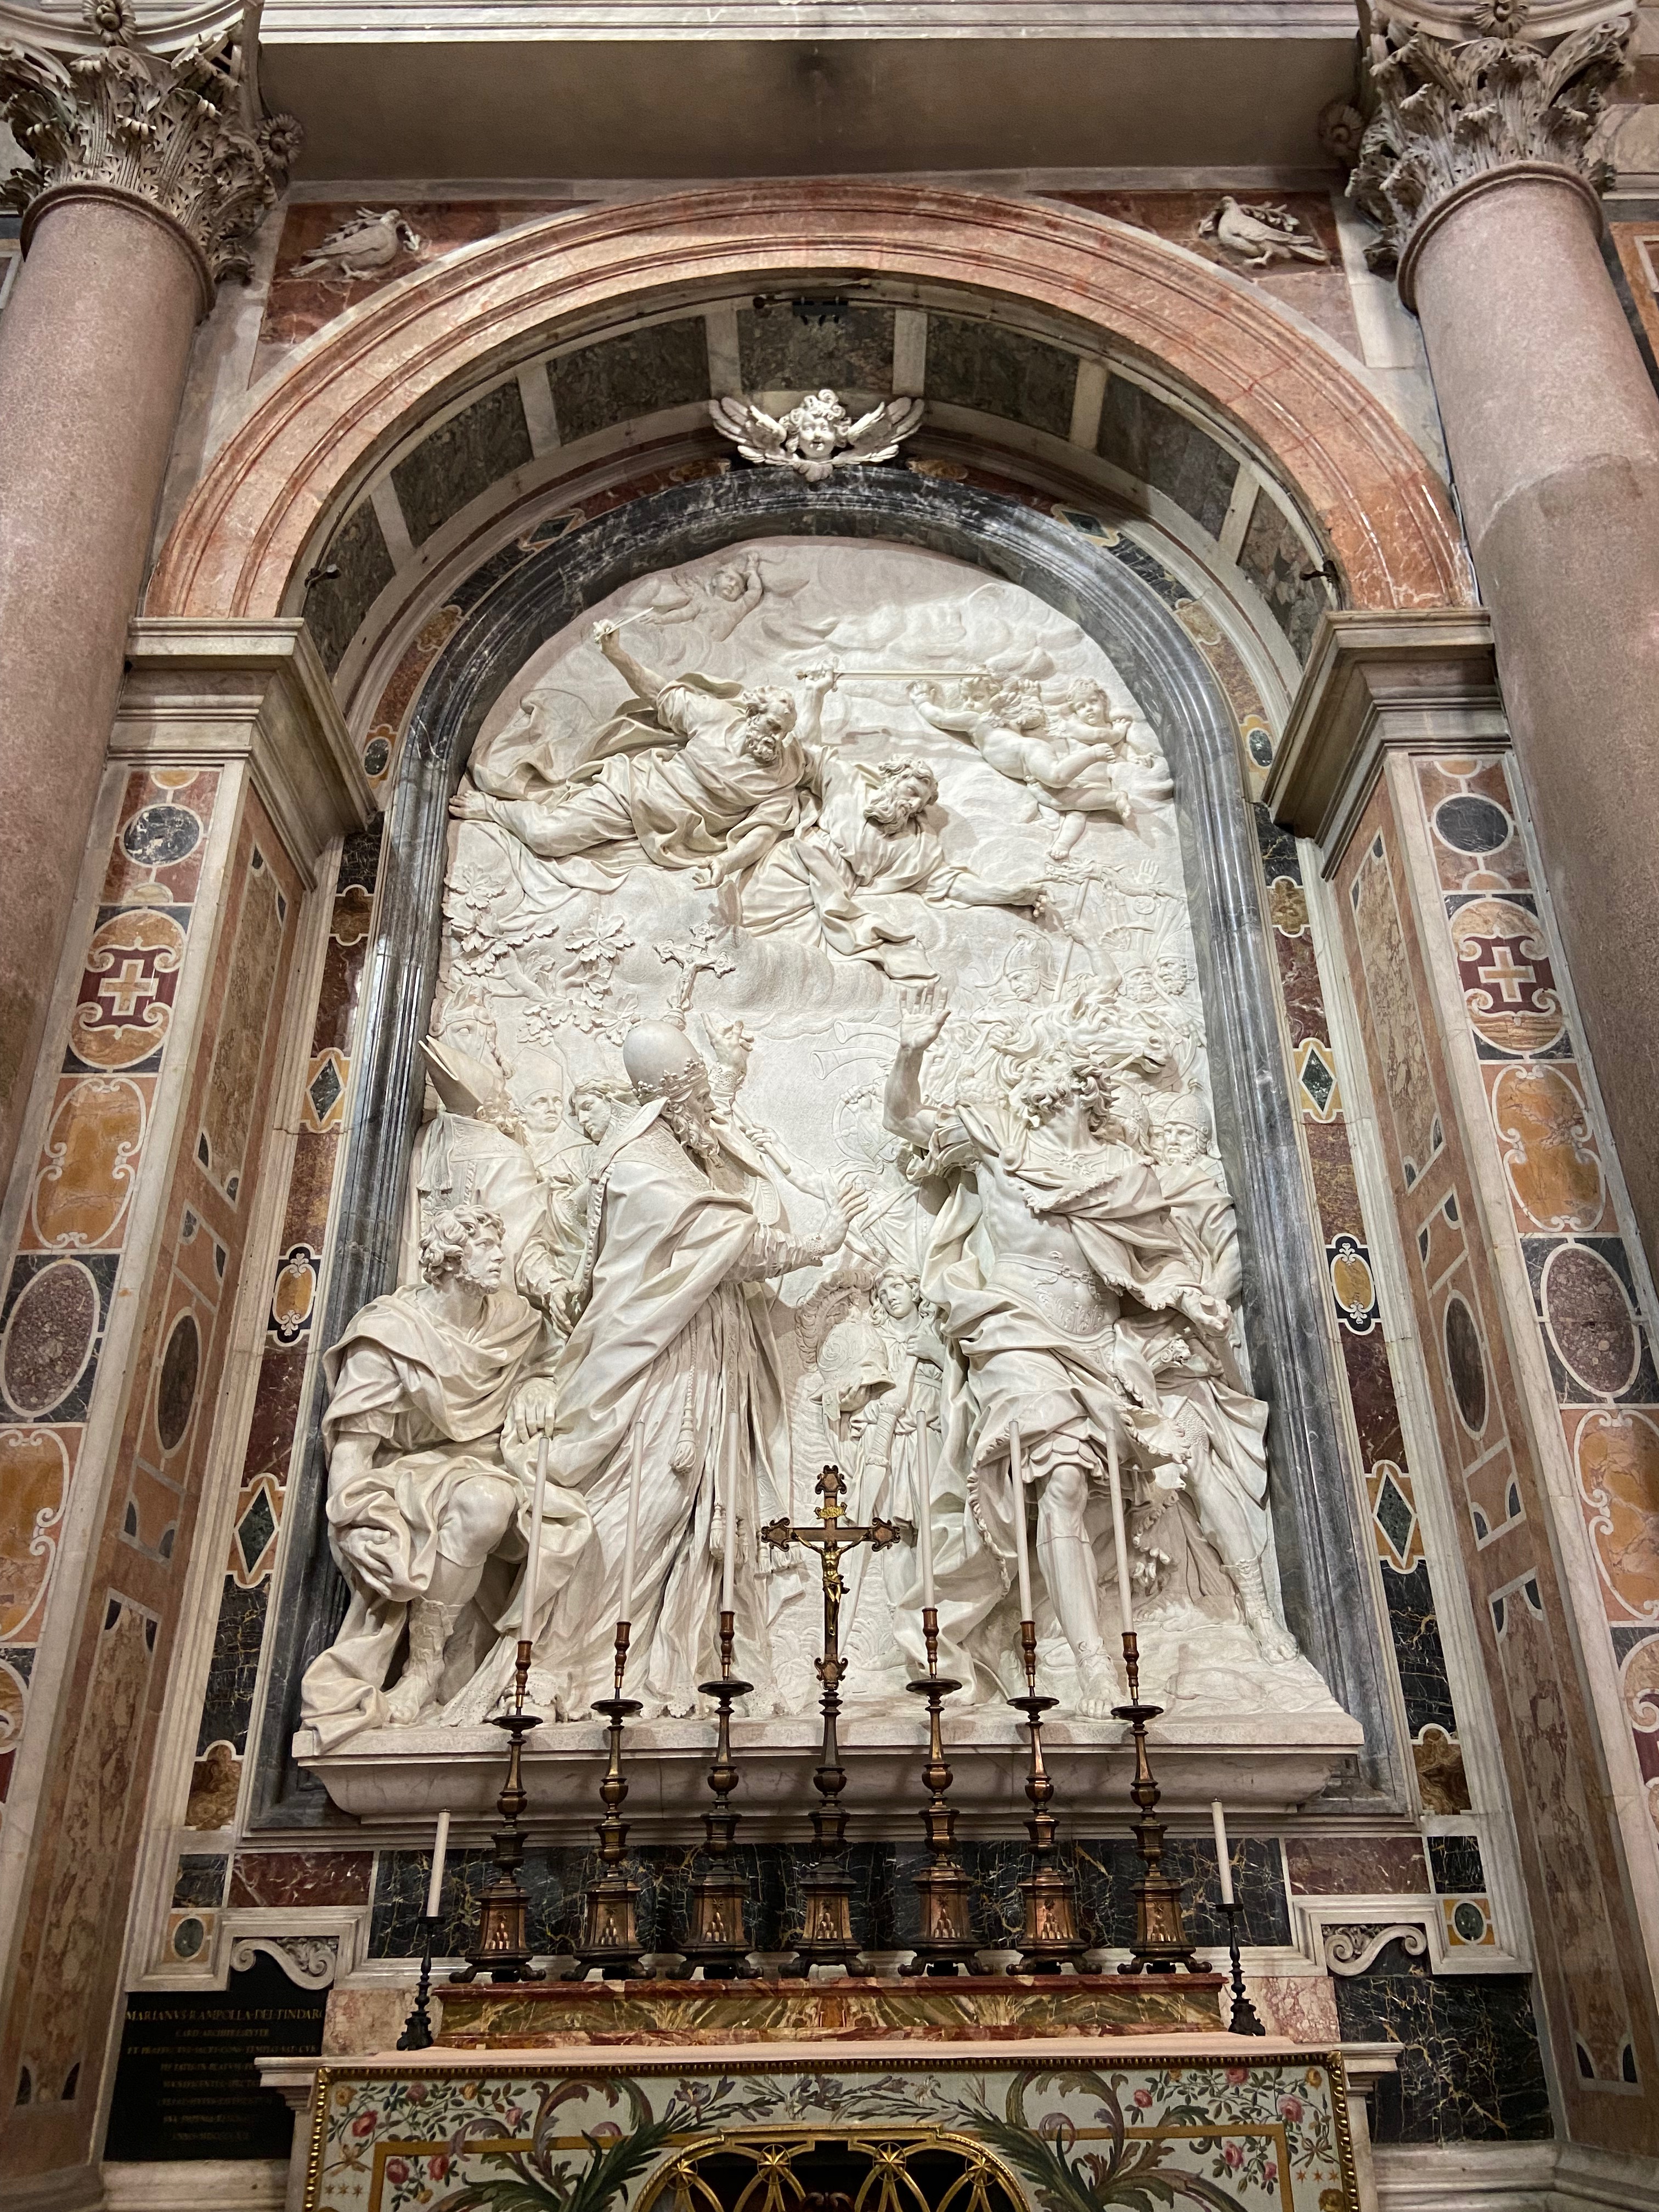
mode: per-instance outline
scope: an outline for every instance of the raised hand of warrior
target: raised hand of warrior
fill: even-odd
[[[935,982],[932,981],[902,988],[898,1039],[902,1052],[921,1054],[937,1040],[949,1019],[950,1007],[939,994]]]

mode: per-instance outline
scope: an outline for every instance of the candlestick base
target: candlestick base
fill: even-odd
[[[747,1883],[737,1867],[717,1866],[697,1871],[691,1879],[690,1917],[686,1933],[679,1947],[689,1973],[700,1968],[705,1981],[753,1978],[757,1971],[747,1956],[748,1940],[744,1928]]]
[[[862,1947],[854,1936],[850,1920],[851,1879],[843,1868],[820,1861],[802,1877],[802,1934],[784,1970],[788,1975],[805,1975],[816,1967],[842,1967],[851,1971],[861,1954]]]
[[[1267,2031],[1246,1992],[1243,1976],[1237,1923],[1239,1906],[1236,1899],[1221,1906],[1228,1919],[1232,2001],[1228,2033],[1246,2037],[1264,2036]]]
[[[542,1723],[539,1716],[515,1709],[491,1717],[491,1724],[505,1729],[511,1738],[507,1778],[497,1802],[504,1825],[494,1833],[494,1872],[480,1899],[480,1920],[476,1948],[468,1954],[468,1965],[450,1975],[451,1983],[469,1984],[485,1970],[496,1983],[538,1982],[546,1978],[544,1972],[533,1967],[527,1937],[528,1896],[517,1878],[526,1849],[520,1823],[528,1801],[520,1777],[523,1736]]]

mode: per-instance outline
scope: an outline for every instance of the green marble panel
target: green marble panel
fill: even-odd
[[[568,444],[637,417],[709,398],[706,325],[700,317],[655,326],[605,341],[552,362],[550,374],[561,440]]]
[[[499,386],[444,423],[392,471],[392,481],[412,541],[417,545],[473,499],[533,457],[517,381]]]
[[[395,574],[395,568],[373,507],[364,501],[349,514],[329,544],[320,565],[337,567],[337,577],[319,577],[307,592],[304,615],[327,672],[332,676],[370,605]]]
[[[1097,447],[1103,458],[1170,497],[1213,537],[1218,535],[1228,509],[1239,464],[1194,422],[1136,384],[1114,374],[1107,386]]]
[[[884,397],[890,393],[895,314],[891,307],[849,307],[841,321],[817,325],[795,316],[787,302],[779,302],[761,312],[745,308],[738,313],[740,362],[745,392],[803,392],[829,386],[840,392],[868,392]]]
[[[1275,502],[1264,489],[1256,497],[1240,553],[1238,565],[1265,597],[1270,611],[1301,661],[1305,663],[1320,616],[1329,604],[1323,585],[1317,578],[1308,579],[1304,572],[1316,564]]]
[[[997,324],[945,315],[931,315],[928,323],[926,386],[927,397],[941,403],[978,410],[1063,438],[1069,434],[1079,364],[1077,357],[1022,332]]]

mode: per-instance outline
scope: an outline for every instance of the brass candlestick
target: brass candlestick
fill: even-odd
[[[635,1920],[639,1885],[629,1878],[626,1860],[627,1824],[619,1815],[629,1788],[622,1770],[622,1740],[624,1721],[642,1711],[641,1702],[622,1697],[631,1624],[619,1620],[616,1630],[613,1696],[594,1702],[592,1708],[609,1723],[609,1760],[599,1791],[605,1814],[597,1826],[602,1871],[586,1890],[583,1939],[577,1955],[585,1971],[599,1968],[607,1980],[637,1978],[642,1971],[642,1955]]]
[[[849,1923],[852,1881],[844,1865],[846,1814],[839,1802],[847,1778],[838,1749],[839,1685],[843,1669],[839,1650],[839,1610],[845,1591],[840,1567],[843,1554],[866,1540],[878,1550],[896,1540],[892,1525],[876,1518],[866,1527],[853,1526],[842,1521],[839,1469],[826,1464],[815,1489],[823,1500],[817,1525],[796,1526],[781,1518],[760,1530],[764,1541],[780,1550],[799,1541],[819,1553],[823,1590],[823,1652],[815,1668],[823,1686],[820,1702],[823,1724],[820,1763],[812,1778],[820,1798],[811,1814],[815,1846],[814,1862],[803,1881],[803,1930],[789,1969],[802,1974],[816,1966],[853,1966],[861,1950]]]
[[[520,1822],[529,1802],[520,1778],[524,1735],[541,1723],[541,1717],[523,1710],[532,1652],[531,1641],[521,1638],[516,1648],[514,1705],[507,1713],[491,1716],[491,1723],[506,1730],[511,1737],[507,1777],[497,1802],[503,1825],[494,1834],[494,1872],[480,1899],[480,1920],[477,1948],[468,1954],[468,1965],[450,1975],[452,1983],[470,1983],[486,1969],[497,1984],[546,1979],[544,1972],[533,1968],[527,1938],[528,1896],[517,1878],[526,1849]]]
[[[1030,1740],[1030,1765],[1024,1790],[1032,1808],[1027,1825],[1030,1843],[1030,1871],[1018,1884],[1024,1902],[1024,1919],[1019,1942],[1020,1972],[1035,1974],[1054,1973],[1080,1957],[1088,1947],[1079,1930],[1075,1877],[1054,1863],[1058,1824],[1051,1810],[1054,1786],[1044,1764],[1041,1716],[1058,1701],[1036,1692],[1037,1641],[1034,1619],[1020,1623],[1023,1662],[1027,1684],[1027,1694],[1009,1700],[1025,1717]]]
[[[1162,1862],[1165,1825],[1155,1816],[1160,1793],[1152,1774],[1146,1748],[1146,1725],[1164,1710],[1140,1700],[1137,1634],[1130,1628],[1121,1638],[1130,1702],[1113,1710],[1115,1717],[1130,1723],[1134,1743],[1135,1771],[1130,1794],[1141,1816],[1132,1826],[1146,1871],[1135,1889],[1136,1929],[1132,1956],[1119,1971],[1126,1973],[1167,1973],[1181,1969],[1202,1971],[1185,1937],[1181,1907],[1182,1884],[1164,1872]]]
[[[754,1686],[732,1675],[735,1613],[723,1609],[720,1614],[720,1677],[700,1686],[701,1693],[718,1700],[717,1744],[707,1781],[716,1802],[705,1814],[704,1863],[691,1877],[690,1922],[681,1950],[689,1969],[702,1968],[705,1980],[750,1978],[755,1971],[747,1960],[748,1940],[744,1926],[745,1880],[732,1856],[738,1818],[728,1802],[740,1778],[731,1755],[731,1707],[734,1699],[749,1692]]]
[[[900,1971],[908,1975],[947,1975],[971,1969],[975,1947],[971,1923],[971,1884],[955,1852],[956,1810],[945,1801],[953,1774],[944,1756],[941,1709],[944,1698],[961,1686],[958,1682],[938,1676],[938,1612],[930,1605],[922,1613],[927,1663],[927,1676],[907,1684],[908,1692],[927,1698],[929,1720],[929,1756],[922,1769],[922,1781],[932,1797],[921,1816],[931,1860],[914,1879],[921,1910],[921,1935],[912,1962]]]

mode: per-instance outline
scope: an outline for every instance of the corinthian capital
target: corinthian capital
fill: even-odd
[[[97,42],[91,52],[49,56],[0,43],[0,109],[29,163],[0,185],[0,204],[23,214],[25,243],[46,197],[75,192],[134,198],[166,219],[195,253],[206,306],[218,278],[249,273],[246,242],[284,181],[301,142],[301,126],[289,116],[263,117],[245,70],[241,29],[198,39],[165,57],[139,42],[131,0],[89,0],[85,16]]]
[[[1590,151],[1607,89],[1623,74],[1635,13],[1616,13],[1546,44],[1525,39],[1526,0],[1490,0],[1473,15],[1479,36],[1449,40],[1400,18],[1371,18],[1368,73],[1378,105],[1359,143],[1348,194],[1383,232],[1368,257],[1376,269],[1395,267],[1423,222],[1451,194],[1485,175],[1518,165],[1545,165],[1570,171],[1598,193],[1611,179],[1611,168]]]

